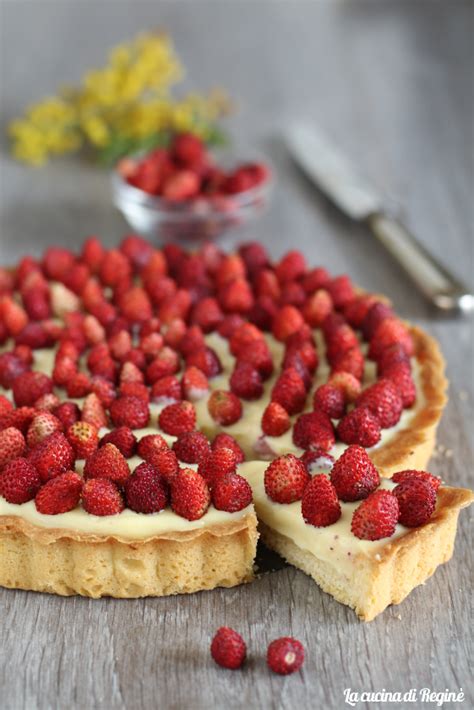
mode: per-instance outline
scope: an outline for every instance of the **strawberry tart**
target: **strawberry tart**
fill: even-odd
[[[226,254],[210,243],[190,254],[174,243],[157,250],[138,236],[127,236],[118,248],[106,250],[96,237],[86,240],[79,255],[51,246],[39,260],[27,255],[14,268],[0,270],[0,585],[67,595],[133,597],[182,593],[241,583],[252,579],[258,526],[264,541],[366,620],[401,599],[452,554],[458,510],[472,500],[471,492],[446,487],[424,470],[435,443],[435,432],[445,401],[444,362],[434,339],[399,319],[385,299],[356,289],[346,275],[333,277],[322,267],[310,268],[301,254],[293,250],[274,264],[259,243],[243,244],[235,254]]]

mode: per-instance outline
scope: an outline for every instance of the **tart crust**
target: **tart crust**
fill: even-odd
[[[452,557],[459,511],[474,501],[474,494],[466,489],[443,487],[438,490],[438,505],[429,522],[424,526],[412,529],[404,535],[386,544],[377,556],[371,558],[359,553],[354,559],[353,574],[348,576],[329,563],[318,558],[317,553],[301,549],[288,537],[260,521],[259,528],[263,541],[290,563],[311,576],[324,591],[330,594],[338,601],[351,607],[363,621],[371,621],[389,605],[401,603],[413,589],[427,580],[440,564],[448,561]]]
[[[45,528],[32,524],[18,516],[0,516],[0,586],[53,593],[66,596],[77,594],[95,598],[106,596],[130,598],[188,593],[220,587],[231,587],[251,580],[258,536],[256,515],[250,512],[240,519],[195,530],[170,532],[142,540],[129,540],[116,536],[95,535],[66,529]]]

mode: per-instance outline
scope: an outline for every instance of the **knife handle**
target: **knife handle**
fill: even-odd
[[[374,213],[368,219],[368,223],[372,231],[391,254],[405,270],[419,289],[435,307],[443,311],[449,313],[456,311],[470,312],[474,310],[474,296],[465,285],[448,272],[414,237],[399,221],[383,213]]]

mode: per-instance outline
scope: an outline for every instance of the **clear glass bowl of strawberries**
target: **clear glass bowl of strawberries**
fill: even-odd
[[[166,148],[158,148],[146,154],[140,154],[124,158],[117,163],[112,175],[113,201],[134,231],[162,241],[201,241],[215,238],[233,228],[241,226],[258,216],[267,205],[271,188],[271,171],[269,165],[260,160],[237,159],[235,155],[223,151],[218,155],[211,153],[199,138],[189,133],[176,135]]]

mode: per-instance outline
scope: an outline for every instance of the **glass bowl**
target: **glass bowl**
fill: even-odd
[[[267,159],[255,158],[248,160],[241,157],[226,155],[224,158],[217,156],[216,163],[223,168],[231,168],[244,163],[264,162],[269,169],[269,176],[263,182],[252,188],[236,194],[199,197],[179,202],[167,200],[162,197],[149,194],[128,183],[115,169],[112,173],[111,178],[113,202],[125,218],[132,230],[150,238],[164,242],[173,241],[196,242],[215,239],[229,231],[243,226],[257,218],[267,208],[272,188],[272,169]]]

